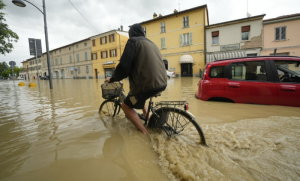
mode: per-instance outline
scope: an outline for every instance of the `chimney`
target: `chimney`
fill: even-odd
[[[159,17],[162,17],[161,13],[160,15],[159,13]]]
[[[174,13],[177,13],[178,12],[175,8],[174,11]]]
[[[120,28],[122,32],[123,30],[123,26],[121,24]]]
[[[157,15],[154,11],[153,18],[153,19],[157,18]]]

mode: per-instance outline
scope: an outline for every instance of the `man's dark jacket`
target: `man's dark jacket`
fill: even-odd
[[[144,92],[161,88],[167,86],[167,76],[165,67],[162,58],[160,51],[156,45],[145,37],[142,28],[140,24],[135,24],[130,28],[129,33],[129,38],[125,47],[125,49],[120,60],[120,62],[116,68],[114,74],[111,78],[111,82],[119,81],[125,78],[129,77],[130,85],[130,94],[134,94]]]

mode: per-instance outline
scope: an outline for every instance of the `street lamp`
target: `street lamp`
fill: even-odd
[[[50,89],[53,89],[52,82],[52,77],[50,65],[50,57],[49,53],[48,36],[47,28],[46,13],[45,0],[43,0],[43,11],[37,7],[37,6],[30,2],[26,0],[12,0],[12,3],[16,5],[17,6],[21,7],[25,7],[27,5],[22,1],[24,1],[32,5],[38,9],[44,16],[44,21],[45,37],[46,43],[47,59],[48,71],[49,75],[49,79]]]

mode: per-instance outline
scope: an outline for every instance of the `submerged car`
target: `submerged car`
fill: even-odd
[[[175,72],[171,72],[167,70],[166,71],[168,78],[173,77],[173,78],[177,76],[176,75]]]
[[[247,57],[232,59],[221,60],[213,62],[207,63],[204,70],[202,78],[198,84],[198,91],[195,96],[200,99],[205,101],[210,100],[223,100],[238,103],[263,104],[272,105],[295,106],[300,107],[300,57],[286,56],[261,56],[257,57]]]

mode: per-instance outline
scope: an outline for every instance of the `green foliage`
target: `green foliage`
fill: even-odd
[[[4,78],[5,76],[4,75],[8,69],[9,67],[7,63],[5,62],[0,62],[0,76],[1,74]]]
[[[3,8],[4,10],[6,5],[0,0],[0,54],[6,55],[4,54],[12,52],[13,46],[12,42],[17,42],[19,38],[17,34],[16,33],[9,29],[8,25],[4,23],[6,20],[4,17],[5,13],[2,12]]]

